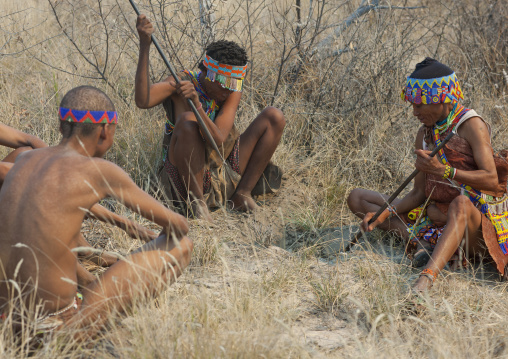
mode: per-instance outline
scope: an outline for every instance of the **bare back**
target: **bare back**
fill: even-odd
[[[22,287],[25,295],[31,293],[37,286],[36,303],[43,302],[45,311],[54,311],[67,305],[72,301],[77,289],[76,267],[77,263],[76,255],[71,251],[76,245],[86,211],[104,195],[97,184],[104,181],[98,165],[105,160],[80,155],[73,151],[64,150],[59,146],[27,152],[20,157],[6,179],[0,194],[0,232],[2,236],[0,243],[0,259],[3,269],[0,273],[0,308],[6,304],[11,296],[20,293],[10,293],[6,282],[13,278]]]

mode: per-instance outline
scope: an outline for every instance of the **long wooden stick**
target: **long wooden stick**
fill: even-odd
[[[191,99],[187,99],[187,102],[195,116],[197,121],[206,137],[208,141],[212,146],[214,150],[218,153],[220,157],[222,162],[224,162],[223,156],[219,150],[218,147],[200,115],[194,104]],[[175,71],[173,67],[164,54],[157,40],[152,33],[151,39],[166,65],[177,84],[180,84],[181,82]],[[136,5],[133,0],[128,0],[139,17],[140,13]]]
[[[369,225],[374,222],[391,203],[414,178],[420,172],[416,168],[411,174],[398,188],[379,209],[374,216],[370,219],[368,223]],[[434,157],[445,145],[455,134],[452,130],[447,136],[441,143],[441,144],[434,149],[429,156]],[[356,234],[348,245],[345,249],[345,251],[349,251],[353,245],[355,245],[363,234],[363,232],[360,227],[360,231]]]

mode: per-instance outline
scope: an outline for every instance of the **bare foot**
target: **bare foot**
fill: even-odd
[[[255,210],[259,207],[254,200],[250,194],[244,194],[237,192],[232,196],[233,197],[229,200],[232,202],[232,209],[239,211],[241,211],[250,212]]]
[[[207,204],[203,202],[205,201],[198,200],[194,200],[192,203],[191,207],[193,215],[197,218],[203,219],[213,224],[213,220],[208,210]]]
[[[419,293],[423,293],[427,291],[432,287],[433,283],[431,279],[426,276],[422,275],[417,279],[415,283],[412,288],[415,292]]]

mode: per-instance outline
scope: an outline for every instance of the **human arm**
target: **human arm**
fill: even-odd
[[[391,215],[390,208],[397,213],[406,213],[422,204],[426,200],[425,191],[425,173],[420,172],[415,175],[413,189],[405,196],[401,199],[395,199],[389,206],[389,207],[382,212],[377,219],[370,224],[368,223],[374,216],[376,212],[368,212],[364,217],[361,224],[362,229],[366,232],[371,231],[386,220]],[[423,136],[424,132],[422,127],[419,131],[416,137],[415,144],[415,149],[421,149],[422,147]]]
[[[102,181],[98,179],[102,184],[102,193],[115,199],[136,213],[153,222],[163,227],[162,232],[167,234],[174,233],[177,238],[184,236],[189,231],[187,220],[182,216],[170,210],[138,187],[127,174],[121,168],[114,164],[105,160],[98,160],[99,173]]]
[[[0,145],[6,146],[12,148],[17,148],[26,146],[31,147],[35,149],[49,146],[47,144],[37,137],[23,132],[6,125],[0,123]]]
[[[135,102],[138,107],[145,109],[153,107],[161,103],[167,98],[174,94],[175,88],[169,84],[169,80],[173,78],[171,77],[157,84],[150,84],[149,77],[149,53],[151,42],[151,36],[153,32],[153,26],[146,16],[142,14],[137,17],[136,27],[139,35],[140,41],[139,57],[135,79]]]
[[[491,148],[489,131],[484,121],[478,117],[474,117],[464,122],[459,128],[458,134],[468,142],[471,147],[478,170],[457,170],[454,179],[459,182],[470,186],[478,190],[483,190],[495,192],[499,190],[498,183],[497,173]],[[416,168],[423,172],[436,175],[442,177],[445,171],[445,165],[436,157],[429,157],[430,151],[418,150],[415,151],[417,155]]]
[[[126,232],[131,238],[138,239],[147,242],[156,238],[157,234],[136,222],[108,210],[104,207],[96,203],[90,210],[91,215],[95,218],[105,223],[112,224],[120,228]]]

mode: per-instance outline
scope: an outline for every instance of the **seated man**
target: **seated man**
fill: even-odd
[[[152,295],[163,285],[176,279],[189,263],[193,244],[186,236],[188,226],[185,218],[169,210],[139,188],[121,168],[101,158],[112,145],[117,121],[117,114],[111,100],[100,90],[86,85],[69,91],[62,100],[59,112],[63,138],[58,146],[26,152],[19,156],[15,165],[6,177],[0,196],[0,262],[2,269],[0,273],[0,310],[4,319],[11,322],[15,329],[20,330],[20,323],[32,320],[36,330],[52,330],[68,326],[90,329],[79,331],[91,335],[103,326],[110,312],[123,310],[139,295]],[[81,225],[88,211],[100,200],[110,195],[134,211],[163,227],[161,235],[113,265],[97,279],[82,290],[82,295],[77,294],[77,259],[73,249],[79,244]]]
[[[25,151],[38,148],[47,147],[47,144],[37,137],[20,131],[6,125],[0,123],[0,145],[16,149],[8,154],[0,163],[0,188],[7,173],[13,165],[17,156],[21,153]]]
[[[137,28],[140,38],[140,50],[135,85],[135,98],[137,106],[141,108],[150,108],[163,103],[167,113],[167,119],[164,138],[164,167],[161,179],[169,199],[193,200],[192,207],[194,214],[209,219],[208,207],[216,207],[230,200],[234,209],[246,211],[254,210],[257,206],[251,195],[253,189],[269,162],[281,138],[286,121],[281,111],[272,107],[266,108],[257,116],[244,133],[239,136],[234,126],[234,121],[241,98],[243,81],[247,66],[246,51],[233,42],[227,41],[214,42],[207,47],[204,60],[199,66],[199,72],[186,70],[179,75],[182,81],[179,85],[171,76],[162,82],[150,85],[148,75],[149,50],[153,28],[149,21],[143,14],[137,18]],[[191,99],[226,161],[224,166],[203,135],[193,113],[187,103],[187,99]]]
[[[408,78],[407,85],[402,94],[403,99],[412,103],[414,116],[423,124],[416,135],[415,152],[417,156],[415,167],[420,171],[415,178],[413,188],[403,199],[397,199],[371,225],[367,223],[389,196],[362,189],[354,189],[349,196],[348,205],[352,212],[363,219],[362,228],[367,232],[378,226],[385,230],[395,230],[399,235],[417,245],[419,249],[412,260],[415,267],[425,266],[414,286],[415,291],[423,291],[429,288],[439,273],[452,258],[458,260],[463,255],[461,242],[466,256],[490,254],[501,274],[505,274],[505,267],[508,262],[508,223],[506,219],[508,215],[507,178],[508,164],[506,160],[493,155],[490,139],[490,126],[474,111],[465,108],[457,101],[463,98],[459,83],[454,72],[449,67],[427,57]],[[426,215],[407,229],[405,214],[423,205]],[[430,153],[451,131],[457,133],[435,157],[429,157]]]
[[[36,136],[30,135],[3,124],[0,124],[0,145],[16,149],[0,162],[0,188],[8,172],[12,167],[19,154],[32,149],[47,147],[48,145]],[[154,232],[124,217],[111,212],[97,203],[90,210],[89,216],[104,222],[113,224],[126,231],[129,236],[146,241],[157,237]],[[117,261],[117,257],[104,252],[99,255],[92,251],[83,250],[79,253],[81,258],[87,259],[98,265],[105,266],[109,266]],[[86,285],[95,280],[94,276],[82,267],[78,265],[79,281],[80,285]],[[79,247],[91,247],[81,234],[79,241]]]

